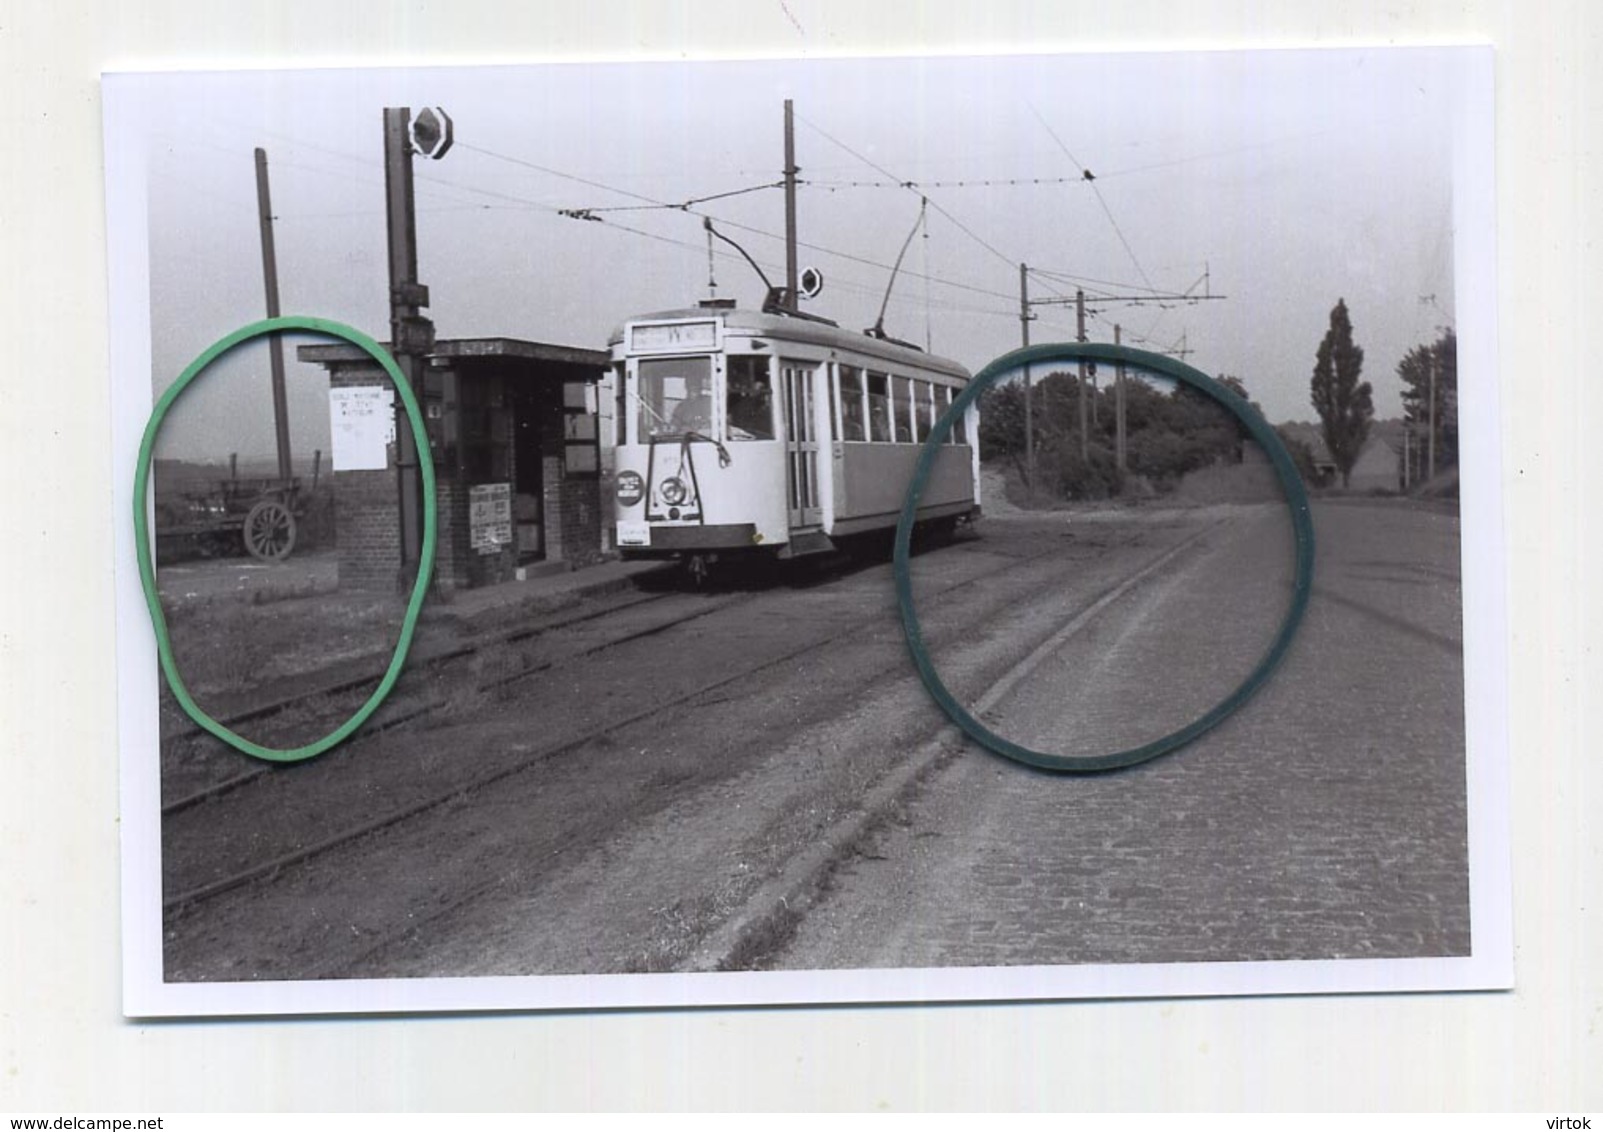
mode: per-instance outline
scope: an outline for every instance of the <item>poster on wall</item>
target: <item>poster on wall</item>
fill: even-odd
[[[511,490],[508,483],[473,485],[469,490],[470,512],[470,544],[478,554],[492,554],[511,546],[513,541],[512,526]]]
[[[388,447],[395,440],[394,396],[382,387],[345,387],[330,389],[328,394],[333,470],[338,471],[382,470],[388,466]]]

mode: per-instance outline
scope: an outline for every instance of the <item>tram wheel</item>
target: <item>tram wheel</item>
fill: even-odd
[[[287,557],[295,546],[296,526],[293,515],[284,503],[274,500],[264,500],[255,504],[247,514],[243,529],[243,536],[246,549],[255,558],[266,561],[279,561]]]

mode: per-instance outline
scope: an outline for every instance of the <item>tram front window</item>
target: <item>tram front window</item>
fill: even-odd
[[[638,364],[637,425],[634,434],[637,438],[681,436],[691,432],[709,436],[712,430],[711,359],[706,357],[667,359],[642,359]]]
[[[726,416],[729,440],[772,440],[774,435],[772,387],[767,357],[732,356],[728,358]]]

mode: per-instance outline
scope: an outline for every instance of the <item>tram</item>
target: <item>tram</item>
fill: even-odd
[[[847,332],[829,321],[768,306],[762,312],[739,308],[730,300],[707,300],[695,307],[629,319],[610,336],[617,549],[623,558],[679,559],[699,578],[719,559],[760,554],[782,559],[832,550],[846,541],[895,529],[921,445],[971,376],[962,366],[885,337]],[[916,516],[924,526],[952,527],[979,514],[978,410],[972,407],[956,423],[936,459]]]

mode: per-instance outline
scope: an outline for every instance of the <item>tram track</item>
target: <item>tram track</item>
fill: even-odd
[[[516,644],[553,632],[669,599],[673,594],[658,594],[559,621],[504,631],[429,655],[418,662],[419,669],[436,671],[499,647]],[[751,594],[740,594],[721,602],[705,603],[681,616],[603,640],[590,646],[476,683],[472,690],[486,693],[564,663],[649,637],[750,600]],[[288,712],[318,699],[341,697],[353,692],[363,693],[383,675],[377,670],[327,684],[219,720],[228,728]],[[261,761],[248,770],[182,796],[161,806],[163,820],[208,802],[270,775],[281,765]],[[449,707],[450,698],[438,698],[390,711],[373,720],[351,742],[352,747],[401,726],[408,725]],[[349,708],[319,712],[318,723],[326,725],[350,714]],[[191,740],[208,734],[196,725],[174,740]]]
[[[970,748],[955,742],[955,729],[936,723],[927,735],[910,743],[905,757],[894,759],[882,775],[836,819],[821,826],[790,851],[795,855],[739,901],[727,916],[720,916],[680,952],[660,944],[653,960],[624,964],[623,971],[744,969],[757,963],[790,929],[790,919],[805,910],[816,881],[829,875],[827,869],[892,811],[915,796],[920,785]],[[443,933],[448,939],[454,922],[475,916],[474,907],[505,891],[505,879],[498,874],[485,874],[453,887],[424,914],[409,912],[404,926],[365,940],[361,948],[330,962],[321,975],[372,973],[403,961],[406,942]],[[1136,576],[1097,590],[1071,619],[1070,634],[1107,613],[1109,608],[1157,574],[1209,532],[1204,529],[1146,562]],[[1039,647],[1026,660],[1010,667],[995,688],[982,696],[987,707],[1003,697],[1042,662]],[[653,815],[677,803],[673,796],[650,798],[647,811],[633,805],[627,812],[631,825],[659,821]],[[615,833],[592,831],[578,846],[563,844],[554,855],[574,855],[575,866],[596,849],[597,838],[612,839]],[[926,599],[940,598],[1012,571],[1005,569],[987,572],[926,593]],[[1056,551],[996,555],[1022,565],[1060,552]],[[730,847],[708,853],[712,859],[745,859],[749,851]],[[697,708],[740,701],[739,692],[701,699]],[[704,857],[700,865],[687,865],[688,873],[716,876],[717,867]],[[673,826],[694,841],[695,819],[687,816]],[[697,783],[692,792],[716,798],[719,792],[708,783]],[[679,894],[693,908],[704,898],[692,889]],[[771,844],[775,835],[770,829],[755,836],[757,844]],[[799,812],[811,803],[792,796],[791,806]],[[605,914],[590,913],[591,923],[611,922]],[[828,795],[830,787],[813,778],[812,787]],[[776,797],[784,795],[785,787],[773,782]],[[872,713],[875,709],[866,705],[851,710]],[[495,914],[480,911],[479,923]],[[834,726],[851,726],[841,719]]]
[[[730,673],[714,678],[578,733],[519,754],[508,762],[394,807],[370,819],[202,884],[191,886],[163,899],[163,912],[170,920],[186,915],[219,896],[302,865],[355,842],[386,831],[447,804],[460,802],[494,785],[603,738],[683,706],[703,703],[709,695],[836,645],[862,631],[861,623],[854,621],[839,630]],[[1027,567],[1062,552],[1055,544],[1023,557],[1007,556],[1007,564],[966,577],[927,593],[927,598],[938,598]],[[701,610],[697,617],[684,617],[629,636],[633,640],[664,632],[750,600],[753,595],[743,594]],[[496,685],[507,685],[549,669],[549,664],[496,677]],[[265,766],[238,777],[227,792],[270,775],[275,767]],[[172,817],[194,809],[204,798],[186,799],[171,808]],[[592,655],[625,643],[619,637],[575,655]]]
[[[551,620],[477,637],[466,643],[421,655],[414,652],[412,662],[415,667],[433,667],[471,656],[487,647],[524,641],[551,632],[615,614],[623,610],[663,600],[670,594],[644,594],[633,600],[583,612],[570,617]],[[367,665],[354,674],[275,698],[220,716],[217,721],[230,729],[285,713],[319,697],[332,696],[367,689],[383,678],[387,662],[386,656],[380,662]],[[207,737],[208,732],[187,718],[165,740],[174,743]]]
[[[774,955],[785,948],[803,917],[828,892],[832,875],[892,812],[909,808],[936,777],[949,769],[962,749],[958,726],[948,720],[869,790],[857,807],[843,814],[782,869],[748,897],[738,909],[704,939],[677,969],[685,971],[726,971],[766,969]],[[976,692],[968,708],[974,716],[985,719],[1069,641],[1082,633],[1159,575],[1228,521],[1218,520],[1194,532],[1144,563],[1128,576],[1102,589],[1020,658]]]
[[[232,731],[247,723],[269,721],[323,700],[319,709],[300,724],[327,731],[348,717],[384,674],[383,664],[370,664],[359,672],[220,716],[217,721]],[[680,591],[661,593],[643,593],[628,601],[608,603],[605,607],[479,636],[468,642],[415,656],[409,677],[413,680],[426,673],[441,673],[450,666],[497,649],[688,595]],[[697,593],[699,605],[684,615],[603,640],[594,644],[475,684],[472,691],[487,693],[565,663],[646,638],[753,599],[754,592],[735,592],[719,602]],[[262,761],[243,772],[187,792],[163,804],[160,813],[164,819],[209,802],[270,775],[282,765]],[[385,706],[352,741],[353,745],[420,720],[450,707],[451,697],[441,697],[407,707]],[[210,734],[188,719],[162,742],[168,754],[182,745],[210,741]],[[824,564],[826,571],[837,571],[852,560],[843,556]],[[818,584],[820,577],[809,577],[801,582],[803,586]],[[233,751],[220,752],[228,761],[238,761]]]

